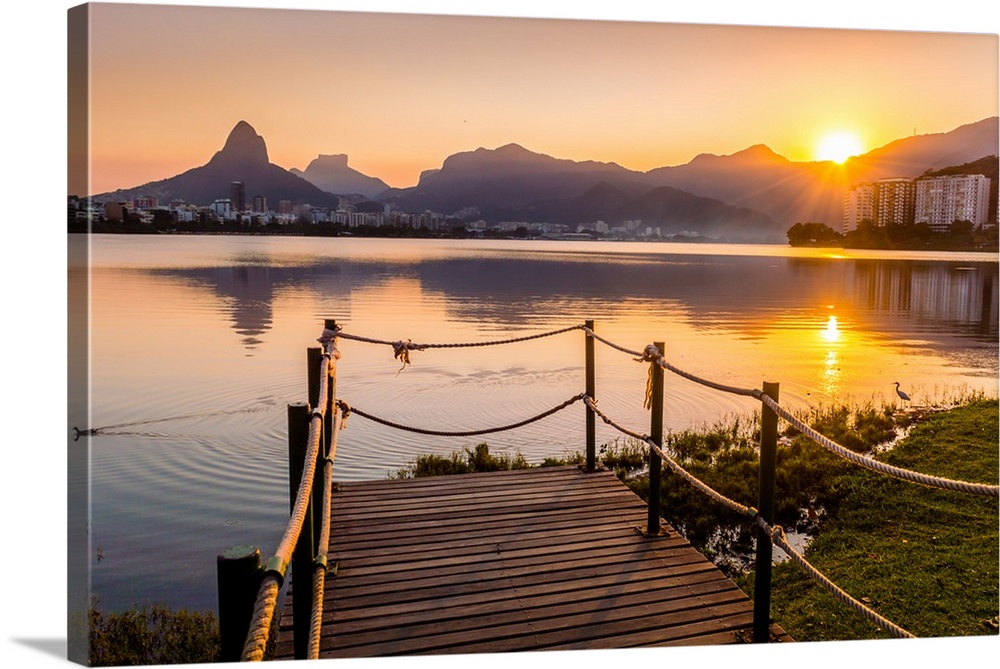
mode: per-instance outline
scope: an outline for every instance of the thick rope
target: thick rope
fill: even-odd
[[[497,427],[465,431],[445,431],[428,429],[409,426],[378,417],[351,406],[346,401],[338,400],[337,405],[342,409],[344,421],[352,412],[374,422],[400,430],[426,435],[452,437],[459,437],[476,436],[505,431],[521,427],[540,420],[561,410],[586,397],[586,395],[581,393],[552,408],[532,417],[518,422]]]
[[[329,564],[329,549],[331,529],[333,477],[333,467],[337,449],[339,433],[342,426],[338,412],[334,411],[329,450],[324,464],[323,497],[321,513],[320,534],[317,544],[317,558],[314,566],[313,579],[313,598],[310,623],[308,654],[309,659],[319,659],[324,601],[325,582]],[[330,368],[334,396],[336,392],[336,364]],[[334,404],[335,398],[331,397],[327,400]],[[339,352],[335,352],[335,359],[339,357]],[[334,348],[336,338],[332,338]]]
[[[726,506],[739,514],[752,517],[757,513],[750,508],[723,495],[690,473],[668,455],[651,437],[634,432],[620,425],[597,408],[596,403],[589,397],[585,397],[584,401],[590,409],[606,423],[626,435],[647,443],[660,457],[667,466],[684,480],[710,498]]]
[[[771,527],[759,514],[756,518],[757,524],[771,540],[773,544],[778,546],[816,582],[845,604],[868,620],[897,638],[917,638],[913,634],[883,617],[852,597],[814,567],[788,543],[784,529],[780,526]]]
[[[367,343],[390,346],[394,349],[396,358],[401,358],[404,351],[446,348],[459,348],[480,347],[513,344],[557,335],[584,328],[584,325],[574,325],[563,328],[536,334],[506,339],[476,342],[452,343],[433,343],[425,344],[413,343],[409,338],[405,341],[399,340],[394,341],[371,338],[344,332],[340,325],[336,330],[324,330],[324,336],[334,336],[346,339]]]
[[[997,497],[1000,493],[1000,486],[961,481],[927,475],[893,466],[854,452],[829,439],[786,410],[768,395],[762,394],[761,401],[791,425],[821,446],[835,454],[855,464],[880,473],[911,482],[939,488],[985,496]]]
[[[587,335],[608,346],[619,351],[635,357],[641,358],[643,353],[625,348],[607,339],[596,334],[592,329],[585,326],[579,326]]]
[[[324,470],[323,506],[322,514],[321,531],[318,543],[318,558],[314,567],[313,581],[313,604],[311,614],[308,650],[308,659],[319,659],[320,641],[322,628],[323,605],[326,574],[328,569],[332,496],[333,485],[332,481],[333,465],[339,428],[336,424],[333,429],[330,453],[325,461]]]
[[[292,551],[301,533],[312,492],[312,486],[315,475],[322,434],[322,425],[328,400],[328,383],[321,383],[317,408],[313,412],[310,422],[309,437],[301,481],[286,529],[272,559],[267,563],[285,565],[290,562]],[[263,579],[259,590],[249,631],[241,657],[241,661],[263,661],[274,618],[278,594],[285,574],[268,571]],[[329,376],[333,358],[340,356],[334,345],[334,339],[325,332],[319,341],[324,344],[324,353],[321,359],[320,378],[325,380]]]
[[[734,501],[718,492],[685,470],[668,456],[650,437],[642,435],[621,426],[600,411],[591,398],[587,397],[585,401],[588,407],[610,425],[628,436],[644,441],[655,450],[666,464],[693,487],[712,499],[743,515],[754,519],[775,545],[785,551],[793,561],[806,571],[808,575],[850,607],[889,633],[901,638],[915,638],[912,634],[884,618],[853,598],[817,570],[788,544],[784,530],[780,526],[770,527],[757,510]]]
[[[676,367],[667,362],[655,345],[649,344],[641,354],[624,348],[610,342],[606,342],[612,347],[635,356],[636,362],[655,362],[665,369],[691,381],[720,391],[759,399],[795,428],[826,449],[858,465],[880,473],[900,479],[933,487],[990,497],[1000,496],[1000,486],[954,480],[942,477],[931,476],[892,466],[854,452],[830,440],[782,407],[759,389],[753,389],[717,383],[697,376]],[[648,409],[651,395],[651,376],[647,381],[647,388],[644,408]],[[587,334],[599,339],[590,329],[583,327]]]

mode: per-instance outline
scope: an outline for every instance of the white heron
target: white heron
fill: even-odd
[[[900,384],[899,382],[895,382],[896,389],[896,393],[899,398],[906,401],[910,401],[911,398],[903,391],[899,389]]]

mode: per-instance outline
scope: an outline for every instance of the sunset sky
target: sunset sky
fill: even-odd
[[[729,154],[761,142],[793,161],[813,160],[827,135],[845,132],[864,152],[910,134],[944,132],[998,113],[997,35],[807,28],[778,28],[613,21],[430,16],[372,13],[99,4],[92,6],[92,194],[169,177],[208,161],[237,122],[245,119],[266,139],[271,163],[303,169],[319,154],[347,153],[352,167],[400,188],[415,185],[422,170],[436,168],[452,153],[513,143],[560,158],[607,161],[638,170],[686,163],[700,153]]]

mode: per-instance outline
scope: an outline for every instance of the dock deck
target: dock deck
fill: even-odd
[[[587,473],[573,466],[427,478],[341,483],[332,498],[331,557],[338,570],[327,573],[320,658],[671,646],[739,643],[751,638],[753,602],[728,578],[665,522],[661,536],[645,537],[646,504],[607,470]],[[275,659],[293,659],[292,619],[291,595],[284,605]],[[792,641],[781,628],[770,626],[773,640]]]

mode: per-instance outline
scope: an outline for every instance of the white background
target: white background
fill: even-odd
[[[2,548],[4,597],[0,635],[0,658],[4,667],[60,666],[65,663],[66,538],[65,453],[66,433],[66,253],[64,211],[66,191],[66,11],[77,3],[57,0],[15,0],[4,5],[3,36],[2,154],[4,226],[11,231],[0,245],[4,288],[0,379],[15,379],[5,385],[0,443],[4,450]],[[181,0],[164,4],[272,7],[680,22],[999,33],[995,2],[952,1],[945,3],[857,0],[818,3],[784,0],[761,3],[713,0],[688,3],[619,0],[612,2],[533,0],[478,0],[473,11],[460,2],[417,0],[411,2],[303,0],[185,2]],[[891,662],[897,666],[967,665],[998,657],[1000,637],[968,639],[797,644],[780,647],[747,647],[541,654],[515,658],[534,667],[553,660],[591,667],[618,664],[769,666],[831,667],[850,662],[863,666]],[[430,660],[325,661],[322,665],[349,667],[465,667],[469,658],[437,658]],[[510,656],[477,656],[477,666],[501,667],[516,659]]]

